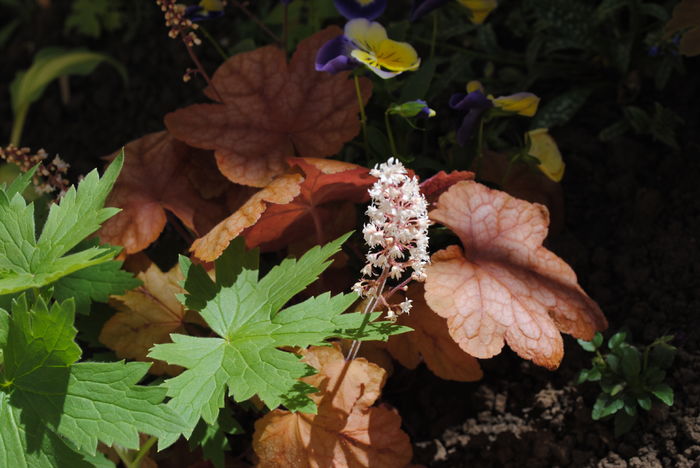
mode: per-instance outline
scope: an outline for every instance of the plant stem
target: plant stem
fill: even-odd
[[[282,46],[282,40],[274,33],[254,14],[242,3],[236,0],[231,0],[231,2],[235,7],[239,9],[250,19],[276,42]]]
[[[140,447],[139,451],[136,455],[133,460],[130,468],[139,468],[141,460],[147,455],[151,447],[155,444],[158,439],[156,436],[152,436]]]
[[[20,142],[29,107],[29,105],[25,105],[19,109],[14,119],[11,131],[10,144],[19,147]]]
[[[203,34],[212,45],[222,58],[225,62],[231,56],[225,51],[211,34],[203,26],[199,25],[198,31],[202,32]]]
[[[375,292],[369,299],[362,313],[365,314],[365,318],[359,330],[360,334],[363,331],[369,321],[370,315],[369,315],[374,309],[380,297],[381,297],[389,275],[389,268],[384,268],[378,280],[378,285]],[[357,356],[361,343],[358,339],[353,341],[346,357],[346,361],[352,361]]]
[[[393,156],[401,159],[398,154],[398,152],[395,141],[391,125],[389,113],[390,112],[386,111],[384,116],[385,124],[386,129],[392,155]]]
[[[192,46],[188,45],[183,38],[183,42],[187,50],[190,57],[196,66],[199,72],[204,78],[208,85],[212,90],[216,96],[219,101],[222,101],[221,95],[220,95],[200,61],[197,55],[193,50]]]
[[[436,45],[437,34],[438,22],[437,11],[432,12],[432,22],[433,20],[432,27],[433,25],[430,47],[430,53],[429,57],[431,61],[434,58]]]
[[[367,133],[367,120],[364,105],[360,84],[359,79],[358,73],[354,71],[353,75],[356,93],[358,99],[358,103],[360,114],[360,120],[362,128],[363,140],[364,147],[365,151],[365,156],[369,159],[369,149]]]

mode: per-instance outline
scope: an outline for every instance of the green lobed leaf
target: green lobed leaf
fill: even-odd
[[[225,457],[224,453],[231,449],[226,434],[232,435],[241,434],[245,432],[238,422],[234,419],[229,410],[224,410],[219,413],[217,421],[213,424],[207,424],[201,421],[196,426],[188,442],[191,450],[200,445],[205,458],[213,463],[216,468],[224,468],[225,464]]]
[[[626,380],[629,382],[633,381],[638,378],[641,370],[641,354],[637,348],[630,346],[621,347],[621,368]]]
[[[164,437],[181,430],[182,419],[162,402],[166,392],[162,388],[135,385],[145,375],[150,364],[141,362],[75,363],[81,352],[75,341],[73,301],[57,302],[48,307],[41,297],[31,307],[23,294],[14,302],[4,352],[5,362],[0,374],[0,387],[4,405],[11,409],[0,427],[0,445],[5,452],[1,457],[24,451],[31,453],[39,451],[39,459],[79,457],[70,453],[72,449],[82,454],[95,455],[98,441],[111,445],[116,443],[126,448],[135,449],[139,447],[139,432]],[[59,464],[55,466],[79,466],[75,464]]]
[[[72,186],[58,204],[52,205],[38,242],[35,235],[34,204],[27,204],[17,191],[9,198],[10,189],[0,190],[0,296],[44,286],[81,269],[107,262],[113,258],[114,250],[110,247],[95,246],[67,254],[86,237],[96,231],[104,221],[119,211],[113,208],[103,208],[104,202],[123,164],[123,153],[112,162],[101,179],[94,170],[81,182],[77,190]],[[15,187],[21,187],[21,182]]]
[[[224,404],[226,390],[239,403],[257,394],[270,409],[282,405],[293,411],[315,412],[315,405],[307,396],[314,388],[297,380],[314,372],[312,368],[303,363],[297,355],[277,349],[281,347],[321,345],[330,337],[353,335],[382,339],[405,330],[392,324],[371,322],[365,325],[363,335],[358,332],[368,317],[358,313],[341,315],[358,297],[353,294],[323,294],[282,309],[289,300],[317,278],[330,263],[329,258],[337,252],[349,234],[322,247],[314,247],[299,259],[286,259],[258,281],[257,251],[245,251],[243,239],[235,239],[216,263],[217,280],[213,282],[202,268],[181,257],[182,272],[186,275],[184,286],[188,293],[183,299],[186,306],[197,311],[219,337],[195,337],[171,334],[172,343],[160,344],[151,349],[149,357],[185,367],[184,373],[163,382],[170,400],[167,405],[186,420],[186,429],[182,432],[188,439],[200,418],[212,425]],[[174,442],[174,438],[159,441],[162,447]]]
[[[76,313],[85,315],[89,314],[91,302],[107,302],[110,295],[120,295],[139,286],[141,282],[130,273],[121,269],[123,262],[111,260],[110,261],[89,267],[75,272],[56,281],[53,286],[54,290],[53,295],[57,300],[62,301],[72,297],[75,301]]]

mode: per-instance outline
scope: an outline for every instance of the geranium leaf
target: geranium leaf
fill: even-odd
[[[549,368],[556,368],[564,354],[560,331],[590,341],[596,332],[605,328],[607,323],[597,304],[586,295],[577,283],[576,275],[564,261],[542,246],[547,230],[548,215],[545,207],[520,200],[472,181],[464,181],[456,184],[441,196],[435,209],[430,213],[431,219],[447,226],[460,237],[463,247],[453,245],[432,255],[432,265],[428,267],[425,299],[430,308],[446,319],[452,337],[464,351],[478,358],[489,358],[499,353],[505,342],[522,357]]]
[[[172,410],[161,403],[165,395],[164,389],[135,385],[145,373],[149,365],[145,363],[75,363],[82,352],[75,342],[74,309],[72,301],[56,302],[49,306],[40,298],[31,306],[23,294],[13,304],[7,339],[3,350],[4,366],[0,372],[0,398],[2,426],[0,432],[0,460],[22,452],[28,453],[28,466],[44,465],[46,460],[62,461],[57,466],[75,466],[63,462],[79,460],[81,456],[73,451],[95,456],[98,440],[108,445],[116,443],[133,450],[139,447],[138,433],[143,432],[161,437],[180,430],[183,421]],[[14,461],[6,466],[17,466]]]
[[[171,335],[173,343],[156,345],[149,354],[150,358],[160,359],[187,368],[182,374],[163,383],[172,399],[167,404],[188,421],[184,433],[188,438],[201,416],[208,423],[214,423],[223,404],[226,387],[236,401],[244,401],[256,394],[270,409],[283,404],[293,411],[314,412],[316,407],[307,395],[314,388],[296,379],[308,375],[311,369],[292,354],[278,347],[319,345],[329,338],[351,336],[367,339],[386,339],[389,334],[404,331],[399,327],[383,322],[369,322],[364,336],[356,332],[367,318],[361,314],[342,314],[357,298],[355,294],[321,295],[282,309],[291,298],[316,279],[330,263],[328,259],[338,251],[347,235],[322,247],[313,248],[298,260],[286,259],[258,281],[257,252],[245,252],[242,238],[235,240],[216,264],[216,271],[235,271],[237,276],[222,275],[212,282],[200,266],[193,265],[187,260],[181,260],[182,269],[187,275],[185,304],[198,310],[201,316],[219,337],[193,337],[175,334]],[[164,447],[173,442],[173,437],[160,441]]]
[[[105,172],[101,179],[95,170],[88,174],[76,189],[72,186],[60,201],[50,207],[48,217],[38,240],[36,239],[33,204],[27,204],[18,192],[9,197],[3,188],[0,192],[0,295],[15,293],[26,289],[44,286],[76,271],[111,260],[114,255],[113,248],[96,246],[68,253],[89,235],[96,231],[103,222],[119,210],[103,207],[106,198],[121,168],[123,160],[121,154]]]
[[[62,302],[72,297],[75,301],[76,313],[81,314],[89,314],[91,302],[107,302],[110,295],[121,294],[140,285],[142,283],[130,273],[121,269],[123,262],[113,260],[83,269],[61,278],[54,283],[54,298]]]

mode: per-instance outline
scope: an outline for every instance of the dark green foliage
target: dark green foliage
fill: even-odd
[[[595,353],[591,369],[583,369],[578,376],[577,384],[589,381],[598,383],[602,391],[593,406],[592,419],[597,420],[614,416],[615,435],[619,436],[629,431],[636,421],[638,413],[637,407],[647,411],[651,409],[654,396],[669,407],[673,404],[674,392],[664,381],[667,369],[672,365],[676,350],[670,343],[672,336],[662,336],[641,350],[628,342],[628,333],[618,332],[608,339],[608,352],[604,353],[603,336],[598,332],[591,342],[577,340],[584,350]]]

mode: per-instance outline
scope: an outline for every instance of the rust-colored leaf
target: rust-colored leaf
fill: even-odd
[[[430,213],[431,219],[448,227],[460,238],[463,248],[453,245],[434,254],[427,275],[425,299],[430,308],[446,319],[450,334],[463,350],[478,358],[489,358],[499,353],[505,342],[522,357],[549,368],[557,368],[564,353],[560,331],[589,341],[596,331],[606,328],[607,323],[598,306],[578,285],[575,273],[564,261],[541,245],[547,233],[548,213],[544,206],[520,200],[472,181],[464,181],[455,185],[440,197],[436,209]]]
[[[420,187],[421,191],[425,197],[429,204],[436,202],[441,194],[443,193],[456,183],[465,180],[474,180],[474,173],[469,171],[454,171],[447,173],[444,171],[439,171],[438,173],[422,182],[421,181]]]
[[[260,459],[259,468],[293,467],[298,468],[319,468],[323,467],[352,468],[368,467],[379,468],[402,468],[408,465],[412,457],[412,449],[408,436],[400,429],[401,419],[397,412],[386,406],[371,407],[379,396],[386,379],[386,371],[362,358],[353,360],[347,367],[341,351],[332,347],[315,347],[306,352],[304,359],[307,363],[319,370],[319,374],[301,379],[319,389],[312,397],[318,405],[318,414],[314,415],[274,410],[256,422],[252,446]]]
[[[401,314],[396,323],[413,328],[412,332],[391,336],[387,344],[387,348],[391,355],[405,367],[414,369],[422,360],[436,376],[444,379],[467,382],[480,380],[484,375],[476,359],[462,350],[450,336],[446,320],[429,308],[424,299],[424,289],[421,284],[413,283],[406,294],[414,302],[410,314]]]
[[[353,204],[366,202],[369,198],[367,189],[377,180],[369,174],[369,169],[357,165],[339,161],[314,158],[290,158],[288,164],[299,169],[304,176],[299,195],[289,203],[270,205],[257,222],[243,233],[249,248],[260,246],[264,250],[275,250],[298,240],[309,240],[314,244],[323,244],[352,229],[355,224],[355,212]]]
[[[335,75],[315,71],[314,65],[316,52],[328,40],[343,33],[338,27],[333,26],[325,29],[302,41],[288,64],[283,50],[274,46],[263,47],[250,52],[238,54],[225,62],[213,75],[212,84],[205,92],[215,103],[193,105],[166,115],[165,122],[168,129],[178,138],[195,147],[214,150],[220,171],[233,182],[262,188],[286,170],[286,158],[297,155],[305,157],[325,157],[337,153],[343,145],[359,133],[360,125],[358,117],[359,107],[354,85],[346,71]],[[366,103],[371,93],[371,81],[361,78],[362,95]]]
[[[221,203],[214,200],[206,200],[187,175],[202,171],[193,167],[192,159],[213,159],[212,154],[189,147],[164,131],[147,135],[126,145],[124,166],[106,203],[123,210],[104,224],[98,234],[102,241],[115,245],[123,246],[125,254],[131,254],[142,250],[158,238],[167,221],[166,210],[174,214],[188,228],[198,233],[206,232],[226,215]],[[233,186],[226,180],[209,180],[210,190],[224,191]],[[205,165],[205,161],[198,161],[196,165]]]
[[[285,204],[291,202],[300,192],[300,186],[304,179],[300,174],[285,174],[276,178],[266,187],[253,194],[240,208],[227,218],[222,221],[204,236],[194,241],[190,250],[199,258],[205,261],[212,261],[219,257],[231,241],[247,228],[255,224],[271,204]]]
[[[184,278],[177,265],[165,274],[155,264],[151,264],[147,270],[138,274],[137,278],[142,281],[143,285],[121,296],[113,296],[109,303],[119,311],[105,323],[99,337],[100,341],[115,352],[119,358],[133,359],[148,362],[154,362],[148,372],[159,375],[164,374],[175,375],[181,372],[181,368],[147,357],[148,350],[155,344],[170,342],[170,333],[185,333],[183,324],[192,320],[186,319],[186,309],[176,298],[176,294],[181,294],[185,292],[179,284]]]

